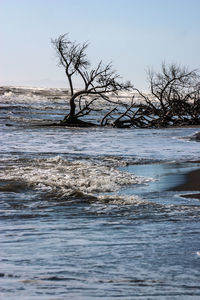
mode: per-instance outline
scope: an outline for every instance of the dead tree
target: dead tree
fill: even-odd
[[[162,66],[161,71],[157,73],[153,71],[148,71],[148,78],[150,89],[150,94],[144,94],[134,87],[134,89],[143,99],[143,103],[132,103],[123,114],[120,115],[113,123],[116,127],[156,128],[173,126],[196,125],[200,125],[200,76],[196,70],[189,71],[188,68],[179,66],[174,64],[167,66],[163,63]]]
[[[200,106],[199,102],[200,88],[199,81],[200,83],[200,77],[196,70],[189,71],[187,67],[181,67],[175,64],[167,66],[163,62],[160,72],[155,72],[151,70],[148,71],[148,80],[150,88],[150,96],[145,95],[136,89],[143,98],[147,106],[147,110],[143,110],[143,114],[147,116],[149,110],[149,127],[163,127],[176,125],[199,124],[200,120]]]
[[[90,63],[87,57],[86,52],[89,43],[78,44],[77,42],[73,42],[69,39],[67,34],[64,34],[53,40],[52,39],[52,44],[54,45],[59,61],[60,66],[64,67],[66,76],[69,84],[71,96],[69,102],[70,106],[70,110],[62,122],[62,124],[72,125],[77,126],[92,125],[88,123],[82,121],[78,118],[90,113],[92,104],[95,100],[100,98],[109,101],[108,93],[113,93],[117,95],[119,91],[128,91],[132,89],[132,86],[130,82],[124,83],[120,81],[120,76],[113,69],[111,64],[104,65],[101,60],[96,68],[90,68]],[[80,78],[83,84],[83,88],[75,92],[74,86],[74,82],[76,75]],[[86,95],[91,97],[89,102],[87,101],[82,104],[82,100]],[[78,112],[76,111],[77,107],[76,102],[80,103]]]

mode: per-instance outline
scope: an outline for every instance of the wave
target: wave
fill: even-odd
[[[152,179],[136,176],[125,171],[121,171],[114,167],[98,163],[85,161],[69,161],[59,156],[51,158],[44,158],[28,160],[21,165],[6,168],[1,170],[0,174],[3,179],[7,181],[18,182],[24,183],[28,187],[34,188],[35,190],[53,195],[60,198],[65,198],[74,196],[77,197],[88,197],[92,200],[94,198],[100,201],[111,202],[125,202],[130,203],[138,200],[138,196],[127,196],[119,195],[120,188],[127,185],[147,184]]]
[[[69,91],[66,89],[47,88],[23,87],[11,87],[8,86],[4,87],[0,87],[0,96],[1,102],[6,103],[25,103],[30,104],[31,102],[35,103],[40,102],[49,102],[49,100],[53,100],[57,102],[63,101],[65,99],[69,96]]]
[[[67,94],[69,94],[69,90],[64,88],[49,88],[35,87],[17,86],[1,86],[0,89],[0,95],[5,95],[10,93],[18,95],[21,94],[27,94],[40,95],[44,95],[48,96],[50,95],[59,96],[63,96]]]
[[[69,98],[70,93],[69,89],[61,88],[47,88],[25,87],[5,86],[1,86],[3,87],[0,87],[0,99],[5,103],[13,102],[20,103],[27,103],[41,101],[47,101],[52,100],[59,101],[63,101],[63,99]],[[138,102],[138,103],[143,102],[144,102],[144,100],[138,93],[134,92],[120,92],[118,96],[114,94],[110,94],[110,100],[120,102],[124,102],[122,103],[126,104],[130,103],[134,95],[134,100]],[[101,108],[102,98],[100,102],[96,101],[95,104],[98,104]],[[107,102],[107,106],[112,105]],[[85,98],[90,99],[89,95]]]

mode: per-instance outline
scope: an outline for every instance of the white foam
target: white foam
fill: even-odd
[[[6,86],[1,88],[1,93],[0,98],[2,103],[30,103],[43,102],[51,100],[52,101],[56,100],[57,101],[62,101],[69,98],[69,90],[62,88],[48,88],[26,87],[20,87]],[[137,92],[133,91],[126,91],[124,92],[120,92],[118,96],[108,93],[109,98],[111,101],[123,103],[128,105],[131,103],[133,96],[135,102],[138,103],[144,102],[144,98],[140,96]],[[102,103],[105,101],[101,98],[93,103],[93,104],[96,109],[102,108]],[[84,98],[89,101],[92,99],[89,95]],[[114,105],[106,101],[105,102],[108,107]]]
[[[101,196],[97,196],[97,198],[100,202],[112,204],[132,205],[138,205],[142,203],[146,203],[148,202],[143,201],[139,196],[135,195],[130,196],[126,195],[99,195]],[[149,204],[149,202],[147,203]]]
[[[42,103],[56,100],[56,102],[61,101],[62,101],[68,97],[68,90],[65,89],[47,88],[23,87],[12,87],[6,86],[8,87],[1,87],[0,90],[1,94],[0,95],[0,99],[2,103],[26,103],[26,104],[42,102]]]
[[[81,193],[81,194],[85,195],[98,197],[99,200],[104,201],[109,200],[110,202],[119,201],[125,201],[123,196],[110,195],[110,196],[104,194],[107,193],[117,193],[122,186],[129,185],[143,184],[148,182],[150,179],[136,176],[127,172],[123,172],[113,167],[90,162],[76,161],[70,162],[58,156],[50,159],[36,159],[28,162],[26,166],[10,168],[1,171],[1,175],[5,180],[24,181],[27,185],[42,191],[51,192],[55,193],[61,197],[68,196]],[[136,200],[136,197],[130,198],[126,200],[131,202]]]

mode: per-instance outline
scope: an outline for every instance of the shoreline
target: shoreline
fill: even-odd
[[[181,184],[169,190],[172,190],[170,191],[185,192],[193,192],[190,194],[183,194],[180,196],[187,198],[191,198],[200,199],[200,169],[198,169],[189,172],[185,174],[185,179],[184,183]],[[194,193],[197,192],[199,193]]]

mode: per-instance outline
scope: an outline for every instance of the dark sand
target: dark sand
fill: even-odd
[[[172,189],[172,191],[177,191],[182,192],[187,191],[191,191],[193,192],[198,191],[200,192],[200,169],[198,170],[192,171],[187,174],[186,175],[186,179],[184,183]],[[184,197],[191,198],[195,198],[200,199],[200,193],[192,193],[193,194],[189,194],[183,195],[185,194],[181,195]]]

